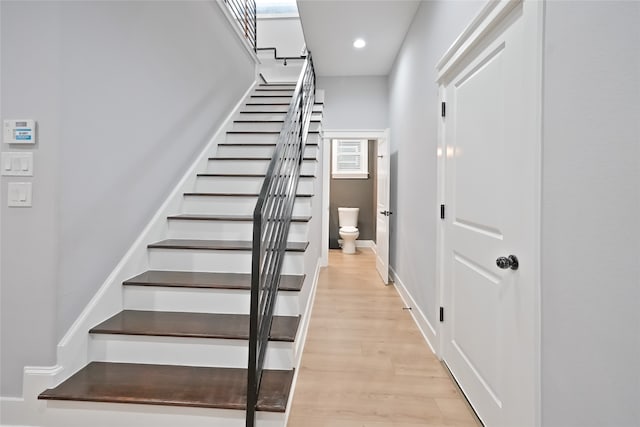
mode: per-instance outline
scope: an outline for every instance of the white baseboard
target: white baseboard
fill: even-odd
[[[375,248],[375,242],[372,240],[356,240],[355,243],[357,248]],[[340,244],[341,246],[343,241],[342,239],[338,239],[339,246]]]
[[[23,398],[5,397],[0,397],[0,426],[4,427],[15,426],[22,426],[35,427],[44,425],[46,405],[44,401],[38,401],[37,396],[46,389],[55,386],[57,378],[62,370],[61,366],[55,366],[51,367],[25,367],[23,378]]]
[[[438,339],[438,335],[437,331],[419,307],[400,278],[392,267],[390,267],[390,276],[395,284],[395,288],[406,306],[411,308],[410,313],[422,335],[434,354],[439,357]]]

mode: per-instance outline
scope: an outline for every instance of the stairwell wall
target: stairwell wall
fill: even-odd
[[[325,100],[323,126],[325,130],[370,129],[384,129],[388,127],[388,90],[386,76],[318,76],[317,87],[325,90]]]
[[[640,301],[640,107],[640,2],[564,2],[548,1],[545,6],[544,84],[542,168],[541,393],[542,427],[640,426],[640,313],[637,306]]]
[[[390,206],[394,214],[390,218],[390,264],[398,285],[404,287],[417,306],[413,313],[422,312],[434,333],[438,318],[437,308],[439,304],[436,277],[436,229],[438,210],[436,197],[437,193],[436,152],[438,137],[437,130],[439,101],[435,65],[456,38],[474,17],[484,3],[475,1],[426,1],[421,3],[393,65],[389,78],[389,123],[391,131],[391,175]]]
[[[0,396],[21,396],[23,366],[55,364],[56,344],[74,321],[231,110],[255,80],[255,64],[216,2],[38,2],[4,1],[0,3],[2,47],[2,118],[33,118],[39,121],[39,143],[34,147],[35,177],[26,179],[33,183],[33,208],[6,208],[6,180],[3,176],[2,195],[1,348]]]

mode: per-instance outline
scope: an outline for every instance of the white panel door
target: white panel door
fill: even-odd
[[[531,35],[524,31],[522,4],[510,12],[494,29],[477,41],[476,47],[468,50],[465,57],[453,70],[442,87],[446,102],[446,117],[442,120],[445,146],[444,196],[447,208],[443,236],[443,300],[445,312],[442,357],[486,426],[524,427],[536,424],[537,296],[537,234],[538,154],[537,73],[532,68],[538,52],[531,45]],[[498,267],[497,259],[514,255],[519,259],[518,269]]]
[[[389,210],[390,166],[389,132],[388,128],[385,132],[385,137],[378,139],[377,156],[377,167],[376,171],[377,181],[376,237],[376,267],[384,283],[388,284],[389,260],[389,216],[391,213]]]

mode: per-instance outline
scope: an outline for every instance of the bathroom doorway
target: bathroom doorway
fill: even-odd
[[[356,243],[357,248],[368,247],[376,251],[377,245],[376,238],[378,223],[377,219],[378,169],[378,149],[379,141],[388,139],[388,132],[384,130],[325,130],[323,134],[323,224],[322,237],[323,259],[328,260],[328,249],[340,249],[338,207],[359,208],[357,226],[359,234]],[[366,158],[360,160],[366,163],[366,167],[356,173],[348,173],[342,178],[338,170],[334,171],[336,141],[348,141],[350,146],[355,146],[361,140],[364,148],[355,151],[362,154],[366,154]],[[380,246],[388,247],[388,242]],[[384,236],[388,239],[388,233]]]
[[[358,143],[362,141],[366,152],[357,155],[363,157],[358,161],[367,163],[365,175],[342,177],[333,170],[333,164],[330,169],[329,208],[329,249],[339,249],[341,244],[338,230],[340,226],[338,212],[338,207],[359,208],[357,226],[359,233],[356,243],[356,247],[371,247],[375,244],[376,224],[375,210],[376,206],[376,162],[377,144],[375,140],[349,140],[331,139],[330,156],[332,160],[335,156],[337,142],[345,141]]]

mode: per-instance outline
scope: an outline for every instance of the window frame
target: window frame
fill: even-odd
[[[335,138],[331,140],[332,146],[331,179],[369,179],[368,162],[368,139]],[[356,170],[339,170],[338,166],[339,146],[341,142],[347,142],[351,143],[358,142],[360,145],[360,151],[358,154],[360,157],[360,167]]]

